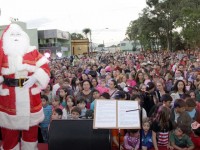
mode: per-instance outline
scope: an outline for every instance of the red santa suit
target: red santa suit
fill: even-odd
[[[2,61],[0,64],[1,66],[0,83],[0,119],[1,117],[0,125],[2,128],[2,141],[3,145],[2,149],[10,149],[17,150],[19,149],[18,138],[20,129],[22,132],[22,150],[33,150],[37,149],[37,135],[38,125],[44,118],[43,110],[40,95],[40,91],[45,88],[49,82],[49,71],[48,62],[47,58],[42,55],[37,51],[35,47],[30,46],[27,50],[24,55],[11,56],[5,53],[4,48],[4,42],[2,42],[1,52],[0,57]],[[37,81],[29,88],[24,88],[23,83],[32,77]],[[2,41],[4,40],[2,37]]]

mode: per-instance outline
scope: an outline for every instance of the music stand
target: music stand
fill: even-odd
[[[65,149],[76,150],[110,150],[111,148],[110,134],[110,130],[106,129],[102,129],[94,130],[93,127],[93,120],[53,120],[51,124],[50,123],[49,136],[49,150],[61,150]]]

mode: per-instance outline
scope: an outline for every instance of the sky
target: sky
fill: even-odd
[[[146,0],[59,0],[55,1],[51,0],[0,0],[0,6],[1,12],[0,21],[0,25],[10,24],[10,18],[18,18],[19,21],[26,22],[28,28],[37,28],[38,30],[49,29],[57,29],[70,32],[71,33],[75,32],[80,33],[84,35],[82,31],[85,28],[90,28],[92,32],[92,42],[99,44],[104,44],[108,46],[115,44],[119,44],[125,37],[126,30],[130,22],[137,19],[142,11],[142,9],[146,7]]]

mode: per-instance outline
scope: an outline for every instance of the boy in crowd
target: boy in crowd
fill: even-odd
[[[181,99],[177,99],[174,104],[174,107],[175,111],[179,116],[177,118],[177,126],[183,125],[187,126],[185,127],[187,128],[185,133],[188,135],[190,134],[191,130],[191,126],[192,120],[188,113],[187,113],[185,109],[186,107],[187,106],[185,101]]]
[[[61,120],[62,118],[63,113],[62,109],[58,108],[56,108],[52,113],[51,120]]]
[[[71,118],[72,120],[76,120],[79,119],[80,115],[81,117],[81,110],[78,106],[74,106],[72,110],[71,111]]]
[[[94,91],[93,89],[93,101],[90,105],[90,109],[93,110],[94,110],[95,101],[96,99],[100,99],[100,92],[99,91],[95,89]]]
[[[171,146],[177,150],[192,150],[194,149],[194,145],[189,136],[186,134],[187,130],[187,126],[183,125],[178,125],[178,126],[175,130],[170,136],[170,140]]]
[[[81,97],[80,97],[77,102],[77,106],[81,109],[81,115],[78,117],[83,118],[84,118],[87,110],[86,105],[87,103],[85,99]]]
[[[43,122],[40,123],[41,132],[43,139],[44,143],[47,143],[48,141],[48,127],[50,123],[52,112],[52,106],[48,104],[48,97],[46,95],[42,95],[41,97],[43,109],[45,117],[43,121]]]
[[[61,120],[63,115],[63,112],[61,108],[57,108],[53,110],[51,118],[51,122],[53,120]],[[49,129],[51,124],[50,123],[48,128]]]
[[[166,108],[170,108],[171,104],[173,99],[172,98],[169,94],[163,94],[161,98],[161,100],[163,104],[163,106],[168,107]]]

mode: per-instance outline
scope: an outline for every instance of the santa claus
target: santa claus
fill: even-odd
[[[37,150],[37,145],[38,125],[44,118],[40,94],[41,89],[46,88],[49,81],[49,73],[48,60],[42,55],[38,52],[36,48],[30,45],[30,40],[27,34],[23,31],[19,25],[15,24],[10,24],[5,30],[2,36],[0,43],[0,71],[0,119],[0,123],[2,135],[2,150],[9,150],[11,149],[16,150],[20,149],[19,143],[19,138],[20,132],[22,132],[21,147],[22,150]]]

